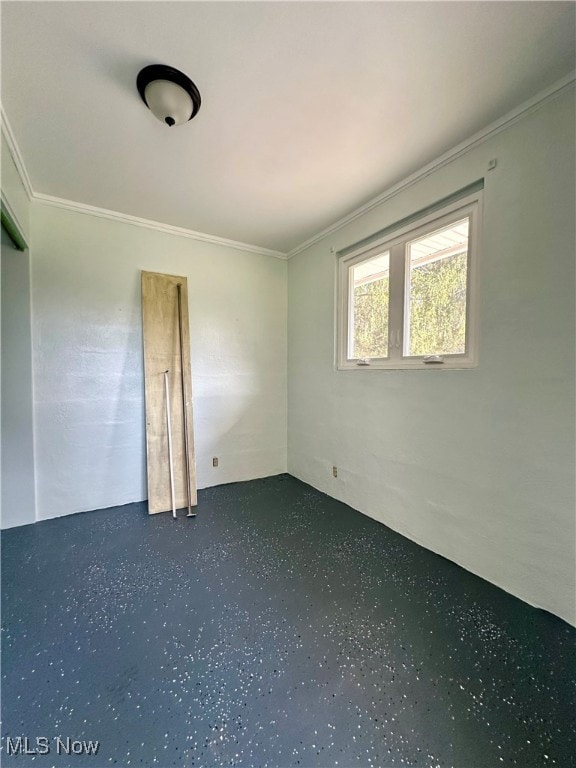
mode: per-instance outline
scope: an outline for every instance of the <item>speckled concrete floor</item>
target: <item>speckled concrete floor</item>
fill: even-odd
[[[4,737],[3,766],[140,766],[349,767],[444,766],[486,768],[576,765],[576,737],[574,729],[576,631],[561,621],[522,602],[287,475],[200,491],[197,519],[173,521],[169,514],[149,518],[143,503],[63,518],[3,533],[3,737],[29,736],[28,749],[37,749],[36,737],[48,737],[49,754],[7,757]],[[65,754],[66,738],[101,742],[96,756]]]

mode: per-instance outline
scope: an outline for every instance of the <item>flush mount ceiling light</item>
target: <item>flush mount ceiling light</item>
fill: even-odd
[[[143,101],[158,119],[169,126],[182,124],[192,119],[197,113],[201,104],[201,98],[197,87],[186,75],[174,68],[163,65],[150,65],[141,70],[137,77],[137,87]]]

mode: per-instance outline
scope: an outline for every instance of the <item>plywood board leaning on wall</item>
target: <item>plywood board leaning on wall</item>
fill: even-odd
[[[172,510],[164,372],[168,371],[170,403],[175,500],[176,509],[187,508],[188,502],[185,437],[184,426],[187,422],[188,446],[188,465],[191,507],[197,504],[194,452],[190,352],[187,282],[185,277],[142,271],[142,296],[146,422],[148,504],[150,514]],[[182,346],[180,344],[178,308],[178,285],[180,285],[181,303]],[[184,415],[184,401],[186,406],[186,419]]]

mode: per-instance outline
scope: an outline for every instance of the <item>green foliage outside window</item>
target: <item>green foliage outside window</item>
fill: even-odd
[[[386,277],[367,284],[357,286],[354,290],[354,358],[371,358],[386,357],[388,353],[388,314],[389,292],[389,278]]]
[[[463,353],[465,348],[467,263],[466,252],[413,268],[410,274],[410,355],[449,354]],[[354,346],[353,357],[358,358],[373,358],[386,357],[388,353],[388,325],[389,277],[358,286],[354,290]]]
[[[462,253],[417,267],[411,271],[410,296],[410,355],[449,354],[465,353],[466,289],[467,253]]]

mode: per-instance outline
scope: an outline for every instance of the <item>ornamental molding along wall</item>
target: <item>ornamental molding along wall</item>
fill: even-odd
[[[2,105],[0,105],[1,130],[29,200],[76,212],[126,223],[178,236],[229,248],[286,260],[300,253],[329,235],[337,231],[415,184],[432,173],[460,157],[540,108],[574,86],[576,71],[573,71],[502,117],[484,128],[439,157],[361,206],[311,237],[287,253],[228,239],[127,214],[49,195],[34,190],[11,126]]]
[[[576,71],[569,74],[507,114],[490,124],[439,157],[424,166],[412,174],[310,238],[286,254],[288,259],[300,253],[327,236],[332,234],[413,185],[432,173],[469,152],[559,96],[573,85],[576,78]]]

